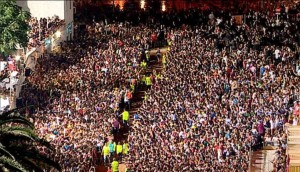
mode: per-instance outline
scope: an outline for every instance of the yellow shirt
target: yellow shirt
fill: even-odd
[[[162,78],[161,74],[157,74],[156,77],[158,79],[162,79]]]
[[[164,54],[162,58],[162,63],[165,64],[166,64],[167,60],[166,62],[167,58],[166,60],[166,55]]]
[[[147,67],[147,63],[143,61],[141,64],[141,67],[146,68]]]
[[[124,154],[128,154],[129,150],[129,145],[130,144],[127,143],[123,144],[123,152]]]
[[[110,153],[110,151],[109,146],[104,146],[103,148],[103,152],[104,156],[108,156]]]
[[[146,78],[143,74],[142,81],[142,82],[146,82]]]
[[[119,172],[119,165],[118,161],[113,161],[111,165],[112,165],[112,171],[115,172]]]
[[[149,97],[150,96],[146,94],[144,97],[144,100],[147,101]]]
[[[133,93],[135,90],[135,85],[133,84],[131,84],[131,89]]]
[[[129,112],[128,111],[124,111],[123,114],[123,119],[124,121],[128,121],[129,119]]]
[[[146,84],[147,86],[151,86],[152,84],[151,78],[150,77],[146,77]]]
[[[117,154],[118,154],[123,152],[123,148],[122,145],[117,145]]]

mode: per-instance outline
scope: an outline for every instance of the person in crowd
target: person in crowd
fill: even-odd
[[[110,155],[110,157],[114,157],[116,150],[116,143],[112,141],[109,143]]]
[[[111,150],[111,148],[110,150],[111,146],[107,144],[105,144],[105,146],[103,148],[104,162],[107,162],[105,163],[109,162]]]
[[[117,143],[117,147],[116,145],[117,151],[117,155],[119,160],[122,160],[123,154],[123,147],[122,143]]]
[[[123,123],[128,126],[129,124],[129,114],[128,110],[124,110],[124,112],[122,114]]]
[[[119,163],[114,157],[114,159],[111,165],[112,167],[112,171],[115,172],[119,172]]]

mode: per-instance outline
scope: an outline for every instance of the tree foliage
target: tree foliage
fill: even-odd
[[[53,151],[50,144],[46,140],[39,138],[34,129],[34,125],[27,119],[23,117],[18,112],[23,109],[14,109],[0,114],[0,168],[5,168],[11,171],[18,171],[25,172],[33,170],[37,172],[43,172],[44,169],[54,168],[60,171],[61,169],[59,164],[48,157],[50,156],[40,152],[39,148],[43,147],[49,152]]]
[[[28,41],[29,41],[28,34],[30,27],[28,23],[31,17],[30,13],[26,11],[22,10],[21,6],[16,5],[16,0],[0,0],[0,52],[8,54],[16,49],[16,45],[18,44],[23,47],[27,47]]]

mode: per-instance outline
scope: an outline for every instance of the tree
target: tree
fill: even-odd
[[[48,170],[54,168],[60,171],[61,169],[59,164],[51,159],[46,155],[40,152],[38,149],[42,147],[50,152],[54,150],[48,142],[43,139],[39,138],[34,129],[34,125],[27,119],[23,117],[18,113],[21,109],[14,109],[0,114],[0,171],[5,171],[2,169],[8,169],[6,170],[25,172],[30,171],[43,172],[43,168]]]
[[[27,47],[28,41],[29,41],[28,32],[30,31],[30,27],[28,23],[31,17],[30,13],[26,11],[22,10],[21,6],[16,5],[16,0],[1,0],[0,3],[0,53],[5,53],[6,55],[10,53],[16,49],[16,45],[18,44],[23,47]]]

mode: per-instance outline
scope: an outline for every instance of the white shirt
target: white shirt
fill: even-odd
[[[293,124],[295,127],[298,123],[298,121],[295,117],[293,120]]]
[[[274,129],[275,128],[275,124],[273,120],[270,120],[271,129]]]
[[[275,57],[277,60],[280,56],[279,53],[280,55],[280,50],[276,49],[274,55],[275,53]]]
[[[227,125],[231,124],[231,119],[227,118],[226,119],[226,124],[229,124]]]

